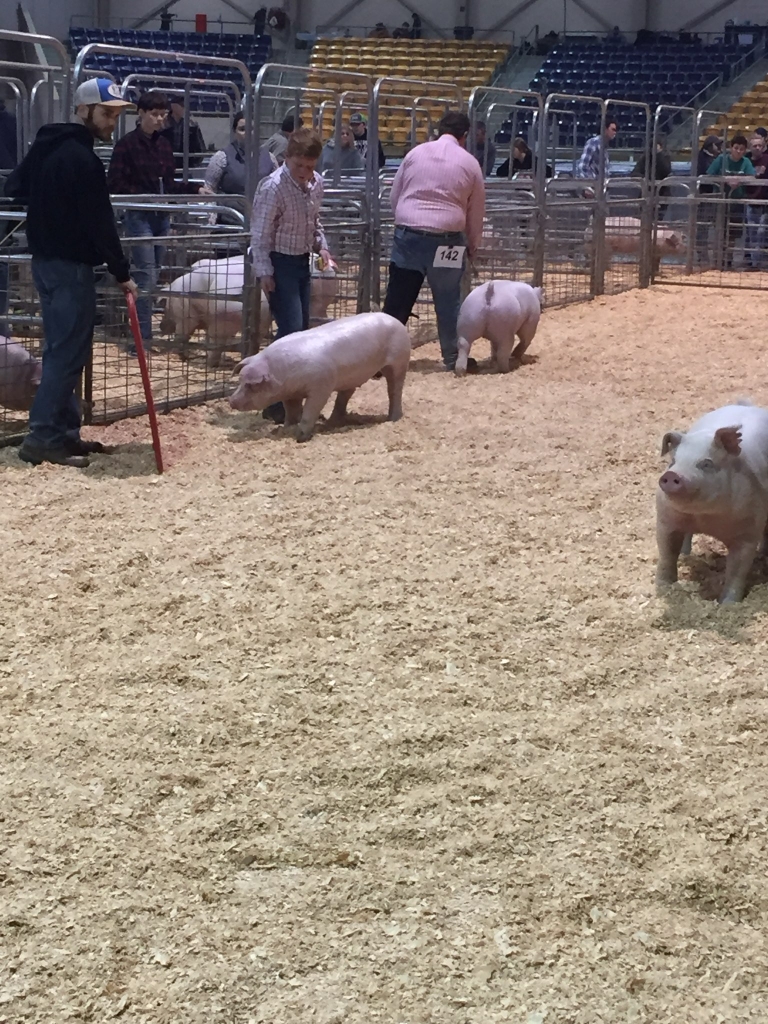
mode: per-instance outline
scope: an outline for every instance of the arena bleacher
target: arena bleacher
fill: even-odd
[[[768,120],[768,79],[763,79],[746,92],[731,108],[728,113],[723,115],[713,124],[707,126],[706,131],[702,133],[701,142],[709,134],[721,135],[725,129],[729,137],[738,134],[750,135],[759,127],[765,127]]]
[[[227,79],[242,89],[242,76],[234,69],[221,69],[194,61],[194,55],[234,58],[245,64],[253,79],[271,54],[271,38],[267,35],[127,30],[123,29],[72,28],[69,37],[70,48],[73,56],[84,46],[91,43],[101,43],[161,51],[171,51],[185,55],[177,59],[145,58],[106,53],[92,55],[88,61],[88,67],[104,72],[121,82],[127,75],[193,77],[199,79]],[[195,107],[203,112],[225,109],[225,100],[215,97],[202,97],[197,99]]]
[[[317,72],[310,76],[309,85],[316,88],[335,88],[332,71],[360,72],[376,78],[383,76],[418,79],[422,82],[446,83],[460,87],[465,104],[472,89],[489,82],[509,54],[508,48],[498,43],[453,40],[367,39],[353,38],[321,39],[314,45],[309,66]],[[412,126],[410,115],[397,101],[383,97],[379,126],[381,142],[396,151],[405,146]],[[422,86],[402,84],[397,91],[404,95],[425,94]],[[444,112],[444,105],[426,103],[423,111],[439,119]],[[417,124],[417,141],[423,141],[427,135],[427,126],[424,122]],[[332,115],[330,111],[323,127],[327,133],[332,127]],[[442,90],[433,87],[428,93],[437,96]]]
[[[673,41],[666,41],[641,47],[598,41],[570,41],[553,49],[530,84],[530,90],[544,94],[559,93],[575,96],[592,96],[647,103],[653,108],[660,104],[684,107],[699,93],[720,77],[727,82],[735,65],[742,57],[746,67],[754,58],[750,50],[735,44],[698,45]],[[572,135],[575,121],[575,142],[579,147],[596,131],[594,103],[571,99],[562,104],[570,115],[562,121],[562,134]],[[640,145],[645,119],[641,112],[623,108],[616,112],[620,119],[622,136],[628,145]],[[496,139],[508,143],[512,129],[512,122],[506,122]],[[517,131],[529,127],[531,116],[518,116]]]

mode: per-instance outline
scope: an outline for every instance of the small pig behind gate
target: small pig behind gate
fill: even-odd
[[[0,407],[16,411],[29,411],[41,379],[42,363],[28,352],[23,346],[5,337],[0,336]]]
[[[399,321],[387,314],[376,312],[347,317],[276,340],[263,351],[242,361],[237,368],[241,372],[238,386],[229,401],[236,410],[261,410],[274,403],[283,402],[286,412],[285,426],[298,424],[297,441],[309,441],[318,417],[331,395],[336,392],[337,396],[329,426],[341,425],[345,419],[347,403],[355,390],[380,371],[387,381],[390,420],[399,420],[402,415],[402,393],[411,353],[409,332]]]
[[[657,493],[657,539],[659,554],[656,577],[657,591],[677,582],[677,562],[684,545],[688,548],[690,535],[702,532],[721,541],[728,549],[724,586],[719,601],[724,604],[739,602],[744,596],[747,578],[755,556],[763,541],[768,517],[768,411],[745,403],[726,406],[704,415],[685,433],[674,431],[666,433],[662,441],[662,456],[671,452],[672,458],[667,470],[660,478]]]
[[[607,217],[605,221],[605,251],[609,257],[614,254],[640,254],[642,222],[640,218],[626,217]],[[656,231],[653,255],[653,265],[654,273],[658,272],[661,259],[665,256],[680,254],[686,250],[686,240],[681,232],[659,226]],[[593,243],[593,231],[591,223],[585,230],[585,241],[588,247]]]
[[[519,361],[535,336],[541,313],[541,289],[532,287],[524,283],[501,280],[492,280],[474,289],[462,303],[458,320],[458,355],[454,372],[459,375],[466,374],[468,358],[472,344],[480,337],[486,337],[491,343],[492,356],[500,373],[508,373],[511,356]],[[515,334],[520,340],[513,353]]]

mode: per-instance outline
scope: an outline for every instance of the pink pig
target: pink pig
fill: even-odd
[[[42,363],[28,352],[23,346],[0,335],[0,407],[17,411],[25,411],[29,410],[41,379]]]
[[[492,280],[474,289],[462,303],[458,320],[458,355],[454,372],[459,375],[466,374],[468,357],[473,342],[482,336],[491,342],[492,354],[500,373],[508,372],[511,357],[519,360],[534,338],[540,317],[542,290],[523,283],[503,280]],[[515,334],[520,340],[514,351]]]
[[[344,318],[276,340],[262,352],[244,359],[237,368],[240,372],[239,385],[230,398],[231,407],[238,410],[261,410],[274,403],[281,402],[285,405],[287,427],[298,424],[297,441],[307,441],[311,437],[316,421],[331,395],[336,391],[337,397],[329,423],[333,426],[344,423],[347,404],[355,390],[380,371],[387,382],[390,420],[399,420],[402,415],[402,393],[411,353],[411,341],[407,330],[399,321],[387,314],[374,312]]]
[[[763,542],[768,516],[768,411],[745,403],[726,406],[707,414],[696,422],[687,433],[667,432],[662,440],[662,455],[672,452],[672,459],[666,472],[661,476],[657,493],[657,538],[659,554],[656,577],[658,591],[677,581],[677,561],[682,549],[690,550],[689,540],[692,533],[704,533],[721,541],[728,549],[724,587],[719,600],[723,605],[741,601],[745,593],[747,578],[757,551]]]

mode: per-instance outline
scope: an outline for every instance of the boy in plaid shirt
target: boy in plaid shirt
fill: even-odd
[[[323,193],[322,179],[315,168],[322,151],[322,140],[315,131],[301,128],[294,132],[289,140],[284,164],[263,180],[254,197],[252,221],[252,255],[254,272],[260,279],[277,326],[276,339],[309,328],[310,286],[310,255],[314,250],[327,264],[331,258],[319,216]],[[283,423],[285,413],[281,402],[264,410],[263,417]]]

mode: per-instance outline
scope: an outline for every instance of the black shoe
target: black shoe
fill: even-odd
[[[285,420],[285,409],[282,403],[276,403],[265,408],[262,413],[264,419],[273,421],[277,424],[283,424]]]
[[[73,454],[68,446],[50,447],[37,446],[24,441],[17,452],[20,460],[33,465],[39,465],[44,462],[76,468],[87,468],[90,464],[90,460],[85,456]]]
[[[81,439],[67,441],[66,446],[72,455],[85,456],[93,454],[112,454],[112,449],[97,441],[86,441]]]

